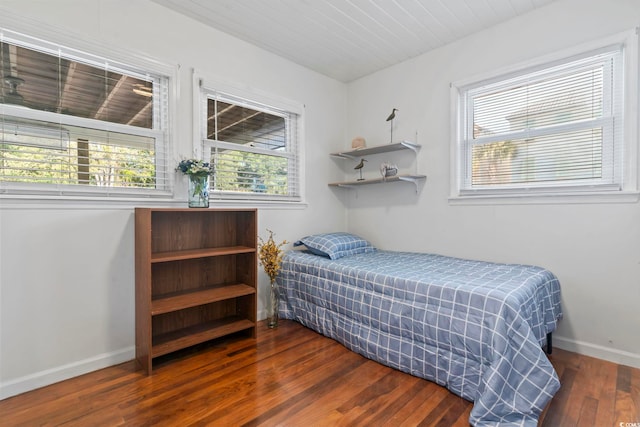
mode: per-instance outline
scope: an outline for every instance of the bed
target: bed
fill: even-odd
[[[562,315],[559,282],[550,271],[535,266],[489,263],[430,254],[378,250],[365,240],[348,233],[327,233],[307,237],[294,244],[304,249],[288,251],[284,256],[278,280],[281,295],[279,309],[281,318],[294,320],[341,343],[351,350],[386,365],[445,386],[454,393],[474,403],[469,422],[475,426],[515,425],[535,426],[542,411],[560,386],[557,375],[543,349]]]

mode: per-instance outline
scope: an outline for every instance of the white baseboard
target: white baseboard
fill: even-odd
[[[109,353],[102,354],[86,359],[58,367],[38,372],[12,380],[0,383],[0,400],[71,378],[131,360],[135,358],[135,347],[130,347],[124,349]]]
[[[554,347],[580,354],[636,368],[640,368],[640,354],[633,353],[589,343],[570,339],[564,337],[556,336],[554,333],[552,342]]]

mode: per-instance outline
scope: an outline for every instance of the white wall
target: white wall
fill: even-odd
[[[521,17],[349,84],[348,89],[348,138],[363,135],[370,146],[389,142],[389,126],[385,119],[393,107],[398,108],[394,138],[414,140],[416,132],[423,147],[418,156],[418,170],[428,176],[425,184],[417,196],[411,186],[401,184],[367,187],[352,193],[347,203],[349,229],[369,238],[376,245],[385,249],[429,251],[448,255],[496,261],[535,264],[547,267],[559,276],[562,287],[564,316],[555,335],[555,343],[559,347],[634,366],[640,367],[640,314],[637,307],[640,297],[640,206],[638,202],[616,203],[485,205],[449,205],[450,125],[450,83],[548,54],[633,28],[640,23],[640,2],[633,0],[561,0]],[[381,160],[366,166],[375,175]]]
[[[22,199],[0,198],[0,399],[5,397],[95,369],[132,359],[134,352],[134,256],[133,203],[110,203],[61,201],[46,203]],[[190,156],[192,151],[192,68],[230,83],[305,105],[305,135],[306,207],[259,209],[259,233],[265,238],[267,228],[274,230],[277,239],[295,240],[308,233],[346,228],[346,212],[340,196],[327,189],[326,182],[341,176],[332,166],[327,153],[338,149],[346,127],[346,86],[179,15],[147,0],[71,0],[43,1],[1,0],[0,25],[12,28],[23,25],[12,19],[16,14],[45,32],[60,31],[68,38],[73,37],[113,49],[120,46],[178,68],[179,87],[174,156],[178,159]],[[183,177],[176,177],[176,198],[170,206],[186,206]],[[263,311],[268,279],[260,269],[259,314]]]

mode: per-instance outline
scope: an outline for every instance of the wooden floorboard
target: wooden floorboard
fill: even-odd
[[[187,426],[192,425],[243,426],[467,426],[472,404],[435,384],[383,366],[349,351],[339,344],[291,321],[282,321],[278,329],[269,329],[260,322],[256,339],[239,336],[218,340],[158,359],[154,364],[154,375],[147,376],[131,361],[0,401],[0,426]],[[621,426],[640,425],[640,370],[556,349],[550,357],[563,385],[541,417],[540,426],[550,427]]]

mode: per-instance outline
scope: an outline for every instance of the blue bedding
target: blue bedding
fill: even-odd
[[[540,414],[560,386],[556,372],[541,348],[561,317],[560,288],[557,278],[550,271],[534,266],[499,264],[453,258],[432,254],[378,251],[333,260],[304,251],[290,251],[285,254],[278,281],[281,293],[280,316],[300,323],[340,342],[351,350],[391,367],[439,383],[461,397],[474,402],[469,422],[476,426],[504,425],[536,426]]]

